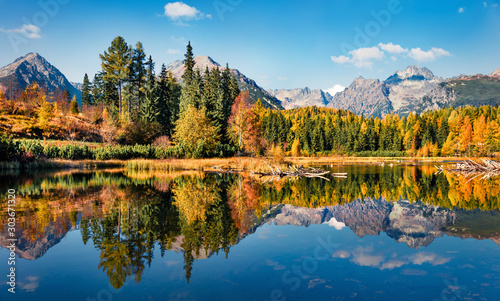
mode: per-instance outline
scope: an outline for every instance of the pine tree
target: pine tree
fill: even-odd
[[[130,84],[128,88],[128,96],[127,107],[129,115],[132,119],[138,118],[137,113],[141,107],[141,103],[144,97],[147,71],[146,69],[145,60],[146,55],[143,46],[141,42],[137,42],[136,47],[130,50],[131,58],[129,68],[128,81]]]
[[[184,63],[185,67],[185,71],[182,77],[183,80],[185,85],[190,85],[194,78],[194,69],[195,63],[191,45],[189,40],[187,47],[187,50],[185,55],[185,59]]]
[[[179,100],[181,92],[181,86],[177,82],[171,71],[167,71],[164,64],[160,73],[158,84],[159,88],[160,101],[159,99],[159,108],[160,112],[159,121],[162,127],[162,133],[172,137],[174,130],[174,124],[178,117],[179,113]]]
[[[79,108],[78,103],[76,97],[77,96],[73,96],[73,97],[70,104],[70,113],[76,115],[79,113]]]
[[[103,91],[104,89],[104,83],[102,79],[102,75],[101,73],[97,73],[94,77],[92,84],[92,92],[91,90],[93,104],[95,105],[104,103]]]
[[[89,80],[87,73],[85,73],[83,81],[81,97],[82,101],[82,105],[91,105],[93,104],[92,100],[91,89],[92,91],[92,86]]]
[[[147,84],[151,86],[155,81],[156,81],[154,67],[155,69],[155,64],[152,59],[151,55],[150,55],[146,64],[145,64],[147,68],[146,71],[146,80]]]
[[[485,117],[483,114],[473,122],[473,137],[472,139],[479,156],[480,156],[484,155],[485,149],[486,140],[487,132],[487,122]]]
[[[438,130],[437,139],[438,147],[441,148],[444,144],[445,143],[448,136],[449,130],[448,124],[448,120],[447,119],[443,119],[441,123],[441,125]]]
[[[219,132],[224,142],[226,142],[227,138],[227,122],[231,114],[231,108],[236,98],[240,93],[235,77],[231,75],[230,70],[226,63],[226,68],[222,72],[218,81],[219,89],[216,106],[216,114],[215,114],[219,128]]]
[[[46,95],[44,94],[40,96],[39,103],[39,107],[37,112],[39,125],[43,128],[48,122],[52,116],[53,107],[51,103],[49,103],[46,99]]]
[[[194,72],[193,81],[189,84],[184,84],[181,91],[180,105],[179,103],[181,113],[190,105],[194,106],[195,108],[200,109],[204,106],[201,105],[201,100],[204,87],[204,83],[199,68]]]
[[[70,102],[71,98],[71,97],[70,93],[68,89],[65,89],[65,90],[63,94],[63,100],[65,100],[69,102]]]
[[[292,156],[296,157],[300,156],[300,140],[297,138],[296,137],[292,145],[291,150]]]
[[[121,95],[123,82],[127,79],[129,71],[129,67],[131,59],[130,56],[130,51],[125,41],[122,36],[117,36],[112,42],[110,48],[102,54],[100,56],[102,63],[101,62],[102,69],[104,73],[103,79],[111,82],[118,85],[118,110],[120,117],[122,113],[122,97]]]
[[[202,96],[201,100],[201,104],[205,109],[207,116],[212,122],[212,123],[220,132],[220,129],[224,120],[224,116],[219,113],[222,109],[220,107],[222,103],[221,82],[219,69],[217,68],[210,70],[209,71],[208,66],[205,71],[205,82]]]
[[[159,123],[160,113],[161,113],[160,108],[160,91],[158,86],[153,82],[152,84],[148,83],[146,87],[144,100],[141,104],[141,109],[140,107],[141,115],[141,120],[150,123]]]
[[[460,151],[463,152],[467,152],[469,156],[470,154],[470,146],[472,141],[473,135],[472,122],[471,124],[470,118],[467,114],[463,120],[463,127],[459,133],[460,145]]]
[[[201,100],[203,92],[204,86],[203,78],[199,69],[194,70],[195,62],[193,56],[192,48],[189,42],[187,46],[187,51],[185,55],[185,59],[184,63],[185,67],[185,71],[183,75],[182,74],[183,84],[184,84],[181,91],[180,103],[179,105],[181,114],[189,105],[191,105],[198,109],[202,108]]]
[[[103,87],[102,94],[103,102],[108,109],[110,115],[114,120],[119,119],[119,96],[114,84],[113,83],[109,81],[105,81],[104,83],[103,81]]]

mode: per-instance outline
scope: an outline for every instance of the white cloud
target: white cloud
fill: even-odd
[[[372,68],[373,64],[372,60],[380,60],[384,57],[384,53],[376,46],[372,47],[360,48],[348,52],[351,57],[346,56],[342,55],[338,56],[331,56],[331,60],[336,63],[341,64],[349,63],[359,68]]]
[[[280,81],[284,81],[288,80],[288,77],[282,76],[280,76],[276,79]]]
[[[167,49],[166,53],[169,54],[177,54],[181,53],[181,51],[177,49],[174,49],[170,48],[168,49]]]
[[[391,42],[386,44],[380,43],[377,45],[384,51],[393,54],[400,54],[408,52],[408,49],[404,48],[401,46],[397,44],[396,45]]]
[[[380,60],[384,57],[384,53],[377,47],[375,46],[373,47],[369,47],[356,49],[349,52],[352,57],[351,61],[353,65],[359,68],[372,68],[373,64],[372,60]]]
[[[483,7],[486,8],[488,6],[487,2],[483,2]]]
[[[420,62],[424,62],[433,61],[440,57],[447,56],[451,56],[450,52],[440,48],[433,47],[427,51],[422,50],[420,47],[409,49],[397,44],[390,43],[385,44],[380,42],[377,46],[354,49],[348,52],[349,56],[342,55],[336,56],[331,56],[332,61],[338,64],[344,64],[348,63],[359,68],[366,68],[370,69],[373,67],[374,61],[383,59],[387,53],[392,61],[397,61],[399,57],[407,58],[408,57]]]
[[[381,265],[380,269],[387,269],[391,270],[395,268],[398,268],[406,264],[406,262],[398,259],[394,259],[386,262]]]
[[[337,221],[333,216],[328,222],[324,222],[327,224],[331,227],[333,227],[337,230],[342,230],[346,225],[345,223]]]
[[[409,57],[414,59],[420,62],[434,61],[436,59],[443,56],[451,56],[451,54],[447,51],[441,48],[432,47],[429,51],[424,51],[420,48],[412,48],[408,54]]]
[[[35,292],[36,290],[39,286],[39,277],[32,276],[28,276],[27,278],[26,276],[26,281],[19,282],[19,285],[22,291],[31,292]]]
[[[178,38],[174,36],[171,36],[172,41],[179,44],[186,46],[188,43],[184,37],[180,37]]]
[[[433,265],[441,265],[446,263],[451,260],[449,259],[451,258],[441,257],[434,253],[420,252],[410,257],[410,262],[411,262],[416,265],[421,265],[424,263],[430,263]]]
[[[350,60],[349,57],[342,55],[338,56],[331,56],[331,60],[336,63],[341,64],[343,64],[349,61]]]
[[[465,7],[460,7],[458,10],[459,13],[464,13],[465,11]]]
[[[342,258],[344,259],[350,257],[350,253],[347,251],[339,250],[332,254],[332,257],[335,258]]]
[[[371,255],[363,253],[356,253],[358,254],[354,254],[353,258],[351,261],[360,266],[366,266],[377,267],[385,260],[384,256],[380,255]]]
[[[498,7],[498,4],[496,3],[492,4],[491,3],[491,7],[496,8]]]
[[[0,28],[0,31],[6,33],[15,33],[20,34],[27,38],[32,39],[37,39],[41,38],[41,34],[40,36],[41,31],[40,27],[30,24],[23,24],[20,28],[10,29],[6,29]]]
[[[335,84],[334,86],[328,89],[323,90],[328,93],[332,96],[334,96],[336,93],[341,92],[345,89],[345,87],[339,84]]]
[[[197,20],[205,18],[211,19],[211,14],[205,14],[201,12],[194,7],[186,4],[182,2],[174,2],[172,3],[167,3],[164,8],[164,15],[172,20],[177,22],[182,25],[182,20]]]

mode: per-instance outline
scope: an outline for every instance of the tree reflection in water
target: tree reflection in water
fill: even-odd
[[[268,208],[279,212],[279,204],[288,204],[298,207],[315,208],[348,204],[356,200],[381,199],[390,202],[396,202],[402,199],[451,209],[458,208],[465,210],[479,209],[487,211],[500,209],[500,184],[498,180],[477,178],[470,180],[447,174],[434,175],[434,168],[427,166],[405,166],[401,167],[345,167],[348,178],[329,182],[318,179],[305,179],[272,183],[264,183],[255,177],[241,175],[191,174],[161,176],[153,174],[146,175],[116,172],[69,173],[19,179],[16,188],[19,194],[18,204],[19,236],[20,242],[18,254],[29,251],[39,257],[52,245],[37,253],[33,251],[37,242],[50,234],[62,238],[71,228],[75,229],[79,227],[84,245],[91,240],[95,248],[100,251],[100,262],[98,268],[104,270],[114,288],[120,288],[129,277],[140,283],[145,267],[152,263],[155,246],[159,246],[161,257],[168,250],[183,252],[186,279],[189,283],[195,261],[223,251],[227,257],[232,246],[251,233],[269,217]]]

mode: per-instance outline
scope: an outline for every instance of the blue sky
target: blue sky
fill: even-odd
[[[72,0],[8,1],[0,0],[0,67],[29,52],[38,52],[65,74],[69,80],[81,82],[85,72],[91,77],[100,69],[99,54],[106,50],[114,36],[122,35],[130,45],[141,40],[148,55],[152,55],[159,71],[161,64],[183,58],[187,41],[191,41],[196,55],[208,55],[223,65],[227,62],[265,88],[291,88],[304,87],[328,89],[336,85],[347,86],[358,76],[385,79],[396,71],[414,64],[427,67],[439,76],[448,77],[463,74],[490,73],[500,66],[500,7],[495,1],[427,0],[410,0],[268,1],[259,0],[163,1],[82,1]]]

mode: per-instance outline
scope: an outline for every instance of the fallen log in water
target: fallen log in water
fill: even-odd
[[[271,179],[277,178],[278,179],[288,177],[298,177],[317,178],[321,178],[329,181],[329,179],[323,176],[330,173],[330,171],[325,171],[320,169],[314,168],[306,168],[302,166],[297,166],[295,165],[290,167],[286,170],[282,170],[277,166],[272,166],[266,162],[265,162],[271,171],[267,173],[259,172],[252,172],[252,174],[259,175],[262,177],[267,176],[271,176]],[[345,178],[347,177],[347,173],[333,173],[332,176]]]
[[[463,175],[463,176],[468,177],[473,176],[474,178],[478,176],[483,176],[483,178],[488,178],[494,176],[500,175],[500,163],[498,162],[486,159],[481,159],[481,162],[477,162],[467,158],[468,161],[454,164],[448,167],[442,166],[435,166],[437,169],[436,175],[445,171]]]

